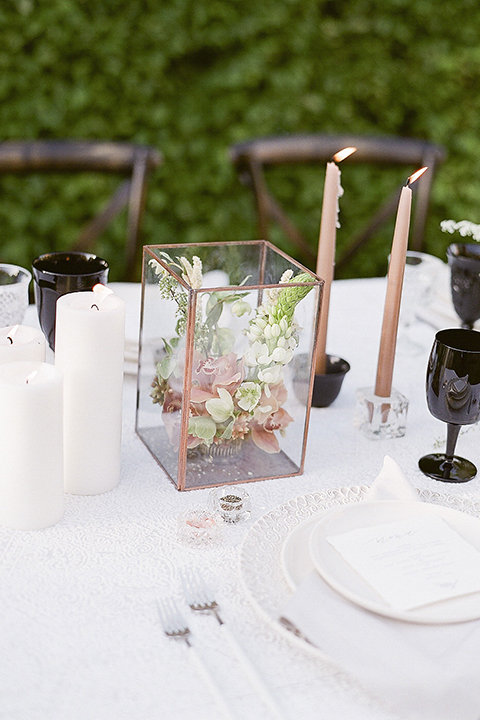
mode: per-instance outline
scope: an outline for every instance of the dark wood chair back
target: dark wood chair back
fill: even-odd
[[[81,231],[75,245],[68,250],[84,251],[92,250],[95,242],[99,236],[124,207],[128,207],[127,234],[125,249],[125,259],[123,276],[119,279],[133,281],[136,277],[136,266],[140,250],[140,233],[143,214],[148,176],[163,160],[162,155],[155,149],[151,147],[119,142],[96,141],[55,140],[53,141],[6,141],[0,144],[0,174],[10,173],[19,174],[37,173],[88,172],[113,173],[126,178],[119,186],[104,209]]]
[[[408,165],[412,171],[426,165],[430,169],[414,185],[416,197],[411,236],[413,249],[422,250],[423,240],[432,183],[437,167],[446,157],[445,148],[423,140],[393,137],[374,137],[351,135],[334,135],[312,134],[257,138],[233,145],[230,149],[230,158],[237,170],[241,181],[252,189],[255,198],[259,239],[269,239],[269,225],[272,220],[277,222],[291,241],[313,267],[317,254],[274,196],[267,184],[265,173],[266,168],[276,165],[326,163],[341,149],[352,146],[358,149],[340,165],[367,163],[382,165]],[[377,230],[395,213],[401,188],[398,188],[390,199],[381,207],[365,228],[350,239],[348,247],[335,264],[340,271]]]

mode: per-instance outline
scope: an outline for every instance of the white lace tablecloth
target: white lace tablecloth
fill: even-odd
[[[304,476],[247,484],[252,500],[252,518],[246,523],[225,529],[220,544],[198,548],[180,544],[176,533],[177,516],[187,509],[207,506],[208,490],[178,493],[134,432],[136,383],[131,375],[125,377],[122,474],[118,489],[98,497],[67,496],[65,517],[58,525],[42,531],[20,532],[0,528],[1,582],[0,645],[0,718],[7,720],[213,720],[220,715],[192,664],[185,646],[165,639],[159,623],[156,599],[179,591],[179,570],[195,563],[215,589],[226,621],[280,702],[287,717],[308,720],[387,720],[394,718],[340,670],[275,630],[248,600],[240,580],[238,560],[240,544],[252,523],[271,509],[301,495],[328,488],[369,485],[380,470],[385,453],[393,456],[416,487],[480,501],[480,479],[458,486],[439,484],[424,477],[417,468],[417,459],[444,439],[445,427],[427,413],[424,388],[426,362],[435,330],[419,321],[412,331],[425,350],[417,356],[397,356],[394,385],[411,400],[405,438],[378,442],[368,441],[353,425],[354,390],[374,383],[385,288],[384,279],[337,281],[332,290],[327,350],[348,360],[352,366],[338,399],[330,408],[312,410],[306,466]],[[232,659],[213,619],[188,615],[199,651],[222,687],[236,717],[257,720],[271,717]],[[113,288],[128,301],[127,338],[136,339],[140,287],[120,284]],[[460,436],[457,451],[480,466],[479,429],[476,425]],[[35,325],[35,308],[29,307],[26,321]]]

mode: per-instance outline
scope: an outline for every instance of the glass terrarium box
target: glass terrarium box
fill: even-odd
[[[323,281],[266,241],[144,246],[141,327],[136,423],[136,432],[178,489],[185,490],[297,475],[303,471],[314,369],[315,342]]]

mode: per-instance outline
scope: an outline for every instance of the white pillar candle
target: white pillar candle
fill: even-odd
[[[62,372],[64,377],[64,471],[66,492],[83,495],[92,495],[106,492],[116,487],[120,478],[120,469],[125,325],[125,302],[113,294],[106,296],[102,292],[86,291],[66,294],[57,300],[56,311],[56,331],[55,364]]]
[[[62,407],[63,401],[61,372],[52,365],[41,362],[19,361],[0,365],[0,524],[12,528],[22,530],[36,530],[51,526],[62,518],[64,509],[62,434]]]
[[[37,361],[44,362],[46,354],[46,343],[44,335],[39,329],[33,327],[18,325],[0,328],[0,364],[22,360],[27,361]]]

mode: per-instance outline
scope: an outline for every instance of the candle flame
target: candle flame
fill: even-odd
[[[99,300],[91,305],[91,309],[95,309],[99,312],[101,303],[105,300],[105,298],[112,294],[113,294],[113,290],[98,282],[92,289],[92,291],[99,295]]]
[[[344,160],[355,152],[356,152],[357,148],[355,147],[347,147],[335,154],[332,159],[333,161],[338,163]]]
[[[30,380],[31,380],[38,374],[38,370],[34,370],[26,377],[25,382],[28,384]]]
[[[100,283],[97,283],[92,289],[92,291],[97,293],[101,293],[103,297],[107,297],[108,295],[113,294],[113,290]]]
[[[14,339],[13,339],[19,327],[19,325],[17,324],[13,326],[12,327],[7,335],[7,339],[11,341],[10,342],[13,346],[14,342]]]
[[[425,166],[417,171],[408,178],[407,182],[407,186],[410,186],[417,180],[428,170],[428,166]]]

